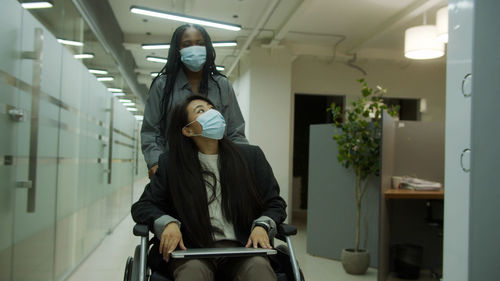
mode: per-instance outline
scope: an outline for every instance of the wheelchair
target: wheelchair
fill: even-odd
[[[282,223],[278,226],[278,230],[275,238],[286,243],[288,245],[279,245],[274,248],[278,251],[276,255],[268,256],[272,266],[275,271],[278,281],[304,281],[304,277],[296,259],[290,237],[297,234],[297,230],[295,226]],[[133,229],[133,235],[141,237],[141,244],[136,246],[134,256],[127,259],[125,267],[124,277],[124,281],[174,281],[165,276],[161,273],[156,271],[152,272],[148,265],[147,259],[149,250],[152,244],[149,238],[149,229],[147,225],[136,224]]]

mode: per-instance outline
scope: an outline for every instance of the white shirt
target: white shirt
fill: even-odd
[[[222,240],[237,240],[236,237],[233,224],[227,220],[223,215],[222,210],[221,199],[222,201],[220,180],[218,164],[218,155],[209,155],[198,152],[198,156],[203,170],[212,172],[216,176],[215,191],[216,195],[214,200],[210,203],[213,193],[211,187],[206,184],[207,195],[207,199],[209,211],[210,219],[212,226],[217,228],[223,231],[223,234],[215,232],[214,235],[215,241]],[[204,179],[211,184],[214,185],[213,178],[207,175],[204,175]]]

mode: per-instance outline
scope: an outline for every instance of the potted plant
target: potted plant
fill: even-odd
[[[388,112],[391,116],[395,116],[400,107],[389,108],[383,103],[382,96],[387,90],[379,86],[374,89],[368,87],[364,79],[356,80],[362,85],[361,92],[362,96],[355,101],[343,113],[340,106],[333,103],[326,109],[332,113],[335,127],[341,130],[333,136],[338,146],[338,154],[337,159],[342,166],[353,171],[356,177],[355,184],[356,212],[355,245],[353,249],[343,249],[341,256],[341,261],[346,272],[352,274],[365,274],[370,262],[369,251],[359,248],[360,238],[360,222],[362,199],[367,189],[370,177],[375,175],[379,175],[380,166],[379,157],[381,138],[381,117],[384,110]]]

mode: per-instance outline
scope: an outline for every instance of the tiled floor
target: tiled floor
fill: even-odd
[[[70,281],[86,281],[90,280],[97,281],[123,280],[124,265],[127,257],[133,254],[135,246],[139,243],[139,239],[132,235],[133,220],[128,215],[110,235],[106,237],[99,247],[81,265],[68,279]],[[376,270],[370,268],[366,275],[360,276],[347,275],[338,261],[313,256],[306,254],[306,231],[303,223],[295,223],[299,229],[298,234],[292,238],[297,258],[307,281],[355,281],[376,280]]]

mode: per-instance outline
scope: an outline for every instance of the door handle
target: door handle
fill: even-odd
[[[462,81],[461,91],[463,96],[466,97],[470,97],[472,94],[472,75],[473,74],[469,73],[465,75]]]
[[[110,115],[109,138],[108,155],[108,167],[107,171],[108,177],[108,184],[112,184],[112,167],[113,153],[112,155],[113,149],[113,138],[114,124],[113,120],[114,114],[114,105],[113,96],[111,99],[110,111],[109,109]]]
[[[27,212],[31,213],[35,212],[36,202],[36,189],[38,150],[39,122],[40,96],[42,67],[43,35],[43,28],[35,28],[34,33],[34,51],[23,52],[21,58],[26,59],[33,60],[32,84],[31,111],[30,126],[29,149],[28,180],[24,182],[24,186],[31,185],[28,189],[27,208]]]
[[[8,105],[7,108],[7,112],[11,120],[17,122],[23,122],[24,120],[24,114],[25,116],[24,110]]]
[[[463,160],[465,155],[468,154],[466,155],[470,154],[471,149],[468,148],[463,150],[460,156],[460,164],[463,171],[467,173],[470,172],[470,160],[469,163],[469,167],[464,167],[464,162]]]
[[[26,181],[17,181],[16,184],[16,188],[22,188],[31,189],[33,185],[32,186],[32,181],[28,181],[30,180]]]

